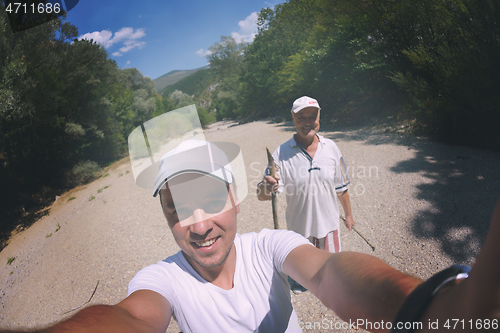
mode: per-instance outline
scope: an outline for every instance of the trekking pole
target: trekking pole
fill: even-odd
[[[375,247],[358,231],[353,225],[352,228],[372,249],[372,251],[375,251]],[[345,222],[347,220],[342,216],[339,217]]]
[[[274,229],[279,229],[278,218],[278,213],[276,195],[273,190],[272,192],[271,190],[272,211],[274,224]],[[276,171],[274,160],[270,152],[266,146],[266,148],[268,161],[268,166],[270,173],[270,174],[274,179]]]

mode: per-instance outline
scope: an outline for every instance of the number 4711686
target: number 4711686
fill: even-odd
[[[9,14],[15,13],[13,14],[22,13],[26,14],[30,13],[34,14],[37,13],[41,14],[46,13],[50,14],[51,13],[55,13],[57,14],[61,12],[61,3],[54,3],[56,4],[49,3],[29,4],[18,2],[20,3],[9,3],[5,9]]]
[[[473,329],[479,330],[481,329],[486,330],[490,329],[495,330],[499,328],[498,318],[492,320],[488,319],[480,320],[482,319],[464,321],[466,320],[462,319],[463,320],[455,319],[449,319],[443,324],[444,328],[449,329],[470,329],[475,330]]]

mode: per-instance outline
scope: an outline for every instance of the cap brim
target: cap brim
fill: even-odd
[[[160,178],[156,184],[153,193],[153,197],[156,197],[159,191],[166,183],[179,176],[186,174],[190,174],[195,173],[216,179],[229,184],[233,182],[233,177],[229,171],[224,168],[224,166],[216,166],[216,169],[210,172],[209,168],[210,168],[214,165],[207,163],[203,165],[194,166],[189,169],[184,168],[181,164],[172,167],[177,170],[167,176]]]
[[[293,113],[297,113],[306,108],[312,107],[314,108],[318,108],[316,109],[321,110],[321,108],[317,106],[311,105],[305,105],[307,106],[303,106],[295,110],[294,108],[292,111]]]
[[[196,147],[179,153],[174,156],[176,162],[171,169],[174,172],[170,172],[165,178],[155,181],[158,175],[159,167],[161,160],[156,161],[142,171],[136,178],[136,184],[143,188],[154,190],[153,195],[156,196],[157,192],[161,186],[165,185],[165,182],[172,178],[174,174],[179,174],[189,172],[207,173],[207,163],[202,161],[197,166],[192,164],[187,166],[181,162],[189,159],[191,164],[193,160],[189,158],[198,154],[201,148],[206,150],[206,146]],[[224,152],[228,162],[230,163],[236,159],[240,153],[240,147],[234,143],[224,142],[209,142],[215,145]],[[215,166],[219,169],[224,167],[224,166],[222,166]]]

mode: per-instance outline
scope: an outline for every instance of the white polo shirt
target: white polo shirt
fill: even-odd
[[[277,148],[273,154],[275,164],[279,166],[279,173],[280,177],[278,193],[285,192],[287,204],[286,213],[287,228],[307,237],[324,238],[328,233],[339,228],[339,209],[336,197],[336,192],[344,192],[349,184],[347,172],[341,153],[336,144],[331,140],[318,135],[319,141],[318,146],[313,158],[295,141],[294,137]]]

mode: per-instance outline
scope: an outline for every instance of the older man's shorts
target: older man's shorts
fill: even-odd
[[[341,251],[340,238],[340,230],[338,229],[333,231],[332,231],[327,234],[326,237],[319,239],[314,237],[310,237],[308,238],[311,243],[316,247],[320,249],[322,249],[332,253],[337,253]]]

